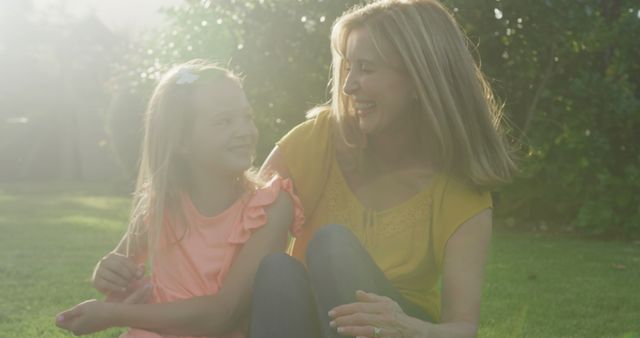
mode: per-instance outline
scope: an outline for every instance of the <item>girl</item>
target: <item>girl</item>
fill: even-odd
[[[162,78],[149,102],[145,123],[145,134],[140,169],[129,228],[118,246],[98,264],[94,276],[94,285],[111,300],[125,300],[121,302],[86,301],[58,315],[57,325],[76,334],[85,334],[113,327],[128,326],[133,328],[120,337],[158,337],[162,334],[200,336],[242,337],[255,272],[260,261],[266,254],[285,250],[288,229],[295,235],[303,221],[303,214],[298,199],[293,195],[291,182],[275,177],[265,184],[249,172],[257,140],[257,130],[252,120],[251,109],[237,77],[227,70],[199,60],[195,60],[174,68]],[[150,282],[142,287],[142,269],[135,266],[146,261],[148,255],[152,265]],[[150,292],[150,304],[134,304],[145,299]]]
[[[491,234],[491,189],[509,180],[515,168],[500,126],[501,115],[486,81],[467,48],[466,38],[450,12],[435,0],[380,0],[349,10],[334,23],[331,38],[333,63],[332,100],[312,111],[310,118],[281,139],[263,166],[293,180],[306,212],[307,222],[289,249],[293,256],[306,264],[307,270],[296,260],[283,254],[270,255],[263,260],[256,278],[251,319],[251,337],[475,337],[478,328],[483,272]],[[277,304],[283,311],[270,311]]]

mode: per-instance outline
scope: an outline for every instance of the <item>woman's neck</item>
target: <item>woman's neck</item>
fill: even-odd
[[[232,175],[218,175],[210,171],[192,167],[189,171],[189,177],[187,181],[187,191],[194,205],[201,214],[205,216],[214,216],[225,210],[239,198],[242,192],[238,179]]]
[[[392,166],[405,164],[409,162],[421,161],[425,154],[421,154],[420,140],[417,129],[410,118],[405,118],[394,123],[383,130],[371,135],[367,135],[367,152],[375,157],[376,161]]]

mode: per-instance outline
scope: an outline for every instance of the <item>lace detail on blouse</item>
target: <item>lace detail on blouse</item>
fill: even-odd
[[[391,237],[406,236],[411,239],[417,226],[425,230],[431,223],[432,197],[433,183],[424,189],[396,206],[383,210],[375,210],[364,206],[351,191],[344,178],[336,162],[334,162],[327,183],[325,194],[330,212],[330,219],[335,223],[342,224],[350,228],[363,244],[367,248],[374,246],[382,239]]]

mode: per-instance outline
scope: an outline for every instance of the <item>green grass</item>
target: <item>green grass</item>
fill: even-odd
[[[499,229],[494,237],[487,270],[482,309],[480,337],[640,337],[640,243],[607,242],[551,235],[509,232]],[[115,189],[97,185],[92,187],[60,184],[35,185],[14,184],[0,186],[0,337],[67,337],[71,335],[57,329],[53,323],[56,313],[86,299],[98,297],[88,281],[93,266],[101,256],[115,245],[124,229],[129,203],[128,196],[116,193]],[[93,337],[115,337],[122,331],[116,329],[97,334]]]
[[[492,250],[487,269],[483,298],[481,329],[479,334],[483,337],[640,337],[640,243],[606,242],[548,235],[498,232],[493,241]]]
[[[0,189],[0,299],[0,337],[68,337],[72,335],[59,330],[54,324],[55,314],[83,300],[98,297],[98,293],[91,288],[89,280],[93,265],[109,250],[113,248],[124,230],[129,202],[127,196],[115,197],[98,193],[99,188],[82,188],[57,184],[53,186],[10,185]],[[94,337],[117,337],[121,330],[109,330]]]

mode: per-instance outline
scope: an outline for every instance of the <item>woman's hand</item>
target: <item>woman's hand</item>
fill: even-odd
[[[68,310],[61,313],[56,316],[56,325],[61,328],[70,331],[75,335],[84,335],[104,330],[117,325],[113,320],[116,303],[103,302],[93,299],[81,303]],[[146,303],[151,295],[151,288],[149,283],[147,285],[135,291],[127,298],[122,302],[128,304],[133,304]]]
[[[398,304],[390,298],[360,291],[356,291],[356,297],[359,302],[337,306],[329,312],[329,316],[334,319],[329,323],[331,327],[336,328],[339,334],[348,336],[363,337],[380,337],[389,338],[412,337],[427,337],[429,327],[429,323],[411,317],[405,314]]]
[[[137,266],[133,260],[126,256],[115,252],[111,252],[102,258],[97,264],[92,277],[92,284],[101,293],[108,296],[112,294],[117,297],[125,295],[134,281],[144,276],[144,265]]]

